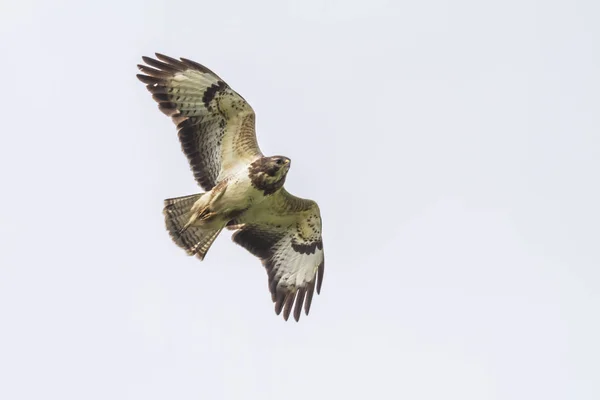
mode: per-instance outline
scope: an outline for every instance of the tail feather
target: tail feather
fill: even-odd
[[[171,238],[177,245],[185,250],[188,255],[196,255],[200,260],[204,259],[208,251],[223,228],[213,229],[205,229],[192,225],[188,227],[191,216],[191,209],[194,204],[203,194],[199,194],[168,199],[164,200],[164,208],[165,224]]]
[[[192,250],[193,254],[195,254],[201,260],[203,260],[207,253],[210,248],[220,233],[223,228],[212,231],[206,231],[207,234],[200,240],[195,244]]]
[[[169,215],[175,216],[179,216],[183,214],[188,213],[193,205],[204,193],[200,193],[202,194],[197,194],[174,198],[166,199],[164,201],[165,209],[165,213],[169,212]]]

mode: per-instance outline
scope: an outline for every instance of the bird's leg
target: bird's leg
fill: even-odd
[[[215,207],[219,207],[217,204],[219,199],[221,199],[227,188],[224,184],[220,184],[211,190],[206,206],[199,212],[198,217],[199,221],[206,221],[213,218],[218,214],[218,210],[215,210]]]
[[[205,221],[215,216],[216,214],[217,213],[213,212],[208,207],[201,211],[201,212],[198,217],[199,220],[201,221]]]

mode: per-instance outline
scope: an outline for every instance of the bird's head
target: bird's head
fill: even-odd
[[[286,176],[289,170],[291,162],[289,158],[282,156],[272,156],[270,157],[264,157],[254,162],[250,167],[250,176],[255,186],[261,190],[264,190],[266,194],[271,193],[282,187],[285,181]]]
[[[267,158],[265,168],[266,166],[266,173],[270,176],[281,179],[285,178],[286,175],[289,170],[291,162],[289,158],[282,156],[273,156]]]

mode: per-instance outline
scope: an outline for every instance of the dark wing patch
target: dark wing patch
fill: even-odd
[[[232,238],[235,242],[243,246],[253,255],[261,259],[267,259],[271,257],[273,249],[276,243],[283,238],[284,233],[276,229],[271,229],[267,226],[251,225],[247,225],[242,229],[235,232]]]

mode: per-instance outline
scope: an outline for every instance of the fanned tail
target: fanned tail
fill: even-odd
[[[204,193],[168,199],[164,200],[164,208],[165,224],[170,236],[175,243],[186,251],[188,255],[196,255],[200,260],[204,259],[211,246],[223,228],[213,229],[204,229],[200,227],[191,225],[190,221],[192,217],[191,208],[195,203]]]

